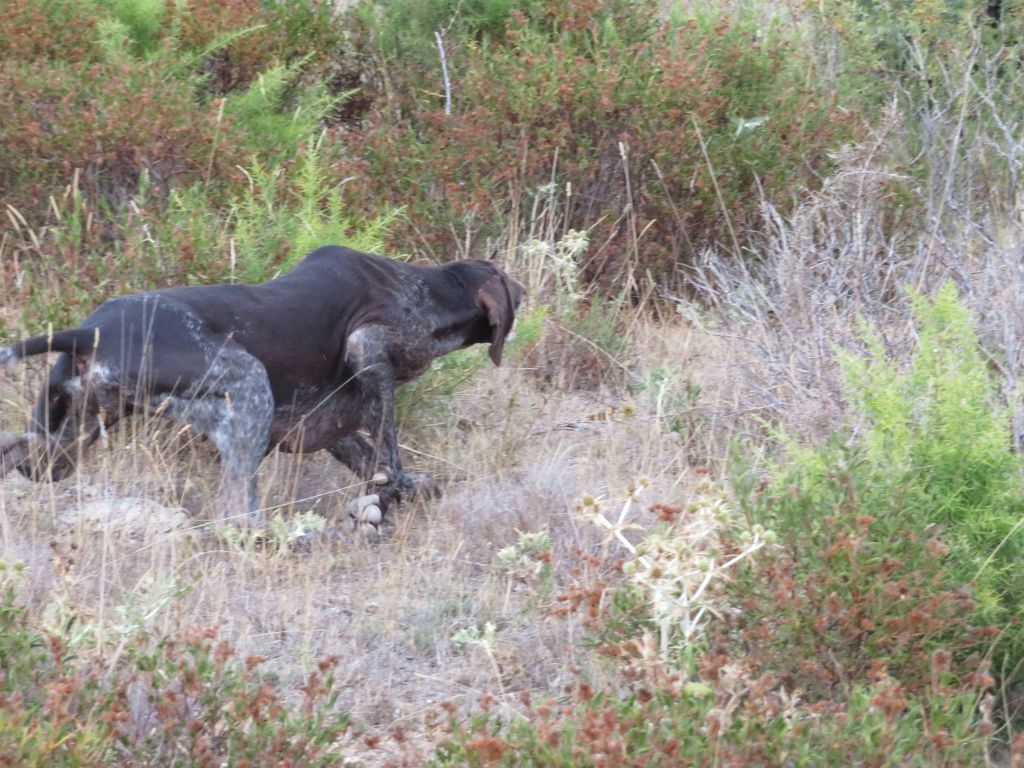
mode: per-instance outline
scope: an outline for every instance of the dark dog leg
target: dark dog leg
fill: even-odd
[[[357,523],[368,523],[376,527],[386,514],[391,503],[413,494],[420,479],[405,473],[402,467],[395,426],[395,376],[388,351],[388,330],[379,326],[366,326],[347,338],[346,363],[354,373],[355,384],[359,389],[365,412],[362,421],[372,430],[369,442],[358,435],[351,435],[338,441],[329,452],[369,482],[366,495],[353,503],[349,511]]]
[[[16,467],[23,475],[34,480],[50,479],[58,481],[70,475],[75,469],[81,455],[99,436],[104,426],[100,424],[100,410],[94,395],[82,388],[81,379],[74,377],[73,362],[70,355],[62,353],[52,368],[34,408],[28,433],[18,436],[9,436],[4,447],[0,446],[0,474]]]
[[[372,445],[361,435],[357,433],[343,438],[327,450],[336,459],[345,465],[360,478],[372,484],[371,492],[379,486],[385,485],[390,478],[386,476],[386,469],[378,472],[379,466],[377,454]],[[394,498],[398,501],[438,498],[441,492],[435,481],[428,476],[407,472],[402,469],[394,485],[397,492]]]

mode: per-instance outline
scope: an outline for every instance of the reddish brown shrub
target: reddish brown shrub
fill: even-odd
[[[237,158],[228,125],[218,119],[217,105],[197,106],[188,85],[170,78],[159,64],[130,62],[113,64],[85,63],[62,64],[38,61],[0,63],[0,109],[6,117],[0,124],[0,202],[15,205],[30,222],[45,218],[49,195],[62,188],[79,170],[81,191],[91,200],[116,206],[138,191],[141,173],[147,173],[152,192],[163,198],[172,186],[201,180],[218,181],[231,177]]]
[[[188,0],[180,15],[179,43],[187,50],[202,52],[232,33],[238,33],[226,46],[210,52],[203,65],[212,79],[211,90],[216,93],[224,93],[249,83],[263,71],[279,63],[288,63],[308,56],[313,69],[321,74],[340,44],[340,31],[333,9],[333,3],[322,0],[304,3],[289,2],[285,0],[226,0],[216,3]]]
[[[89,4],[73,0],[0,0],[0,60],[11,59],[25,60],[40,59],[71,61],[94,60],[98,52],[95,36],[95,15]]]
[[[629,265],[668,274],[709,242],[722,241],[734,250],[759,223],[759,190],[781,208],[803,187],[815,184],[815,171],[827,164],[827,151],[855,133],[851,117],[835,109],[809,86],[799,51],[779,36],[751,44],[756,30],[741,21],[711,27],[692,22],[676,25],[661,21],[652,6],[632,7],[599,23],[589,1],[547,4],[546,27],[514,13],[503,45],[482,45],[460,51],[467,63],[453,85],[456,101],[452,116],[444,115],[439,104],[412,107],[411,122],[395,124],[391,104],[369,120],[365,133],[353,139],[344,174],[356,173],[374,204],[404,205],[408,215],[406,228],[395,229],[403,247],[449,249],[469,231],[481,248],[487,235],[497,236],[509,217],[529,215],[535,197],[558,199],[565,226],[591,230],[591,250],[584,260],[588,277],[609,280]],[[641,265],[629,262],[638,253]]]

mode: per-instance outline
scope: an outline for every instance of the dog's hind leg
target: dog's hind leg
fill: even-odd
[[[6,451],[0,448],[3,458],[0,462],[0,472],[15,468],[27,477],[36,480],[47,478],[61,480],[73,472],[82,454],[97,438],[105,425],[100,424],[99,408],[94,397],[82,387],[82,378],[75,376],[73,358],[67,353],[61,355],[52,367],[34,408],[28,432],[7,441]]]
[[[30,436],[26,434],[3,432],[0,436],[0,479],[14,469],[22,465],[28,457]]]
[[[239,348],[227,347],[219,351],[203,378],[180,395],[164,395],[153,398],[154,412],[188,424],[213,442],[220,455],[222,467],[221,520],[249,526],[259,526],[262,520],[259,504],[256,473],[267,450],[274,407],[270,384],[264,367],[256,358]]]

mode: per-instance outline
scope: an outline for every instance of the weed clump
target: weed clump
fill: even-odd
[[[859,764],[913,761],[964,767],[980,763],[994,743],[993,678],[986,658],[994,633],[978,624],[970,589],[949,587],[945,545],[939,539],[906,532],[900,540],[865,513],[843,466],[837,466],[834,481],[812,498],[791,484],[742,489],[740,508],[731,511],[720,490],[685,509],[657,503],[651,509],[663,524],[634,545],[624,534],[641,527],[627,515],[606,515],[599,499],[584,498],[578,508],[607,533],[601,555],[581,555],[580,580],[564,597],[563,610],[580,611],[600,653],[608,659],[610,680],[599,689],[581,677],[560,696],[538,700],[525,694],[511,717],[483,698],[477,711],[461,719],[453,708],[433,765],[636,766],[795,764],[811,765],[846,760]],[[775,522],[783,534],[750,525],[750,518]],[[782,525],[793,516],[802,516],[804,526],[790,530]],[[634,494],[623,509],[636,512]],[[624,565],[614,549],[628,551]]]
[[[30,624],[26,609],[17,602],[12,568],[0,563],[0,673],[0,765],[164,765],[210,767],[224,764],[333,766],[344,763],[336,744],[349,727],[346,715],[335,707],[337,696],[334,673],[338,658],[325,658],[307,676],[298,701],[290,703],[259,669],[266,659],[254,655],[237,662],[234,649],[212,629],[191,628],[177,636],[153,640],[140,635],[128,637],[112,656],[79,656],[63,636],[38,631]]]

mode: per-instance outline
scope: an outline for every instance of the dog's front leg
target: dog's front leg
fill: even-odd
[[[350,505],[349,513],[356,524],[369,525],[376,530],[392,504],[418,497],[433,498],[441,494],[432,478],[404,472],[399,451],[395,421],[394,385],[389,380],[377,392],[377,396],[368,411],[369,423],[376,426],[371,433],[371,441],[365,441],[358,435],[350,436],[345,442],[345,449],[359,457],[357,464],[365,468],[373,467],[365,494]],[[358,447],[361,440],[366,449]]]
[[[333,457],[344,464],[361,479],[373,483],[373,487],[386,484],[391,478],[387,471],[378,467],[377,452],[372,444],[361,434],[355,433],[343,437],[328,449]],[[398,501],[405,501],[436,498],[442,494],[435,480],[429,476],[408,472],[402,469],[396,483],[398,490]]]
[[[349,512],[357,524],[379,525],[392,503],[411,496],[423,481],[403,472],[395,425],[395,400],[396,378],[387,350],[388,330],[380,325],[359,329],[347,338],[346,362],[353,372],[364,412],[362,420],[370,430],[369,441],[353,434],[343,438],[332,448],[331,453],[369,482],[365,494],[350,505]]]
[[[404,476],[398,445],[395,424],[394,383],[390,368],[381,366],[361,384],[366,395],[367,409],[366,418],[371,430],[370,444],[373,472],[370,477],[366,496],[376,496],[381,519],[386,514],[392,503],[401,500],[401,483]],[[367,522],[376,526],[382,521],[374,518],[375,513],[372,505],[359,510],[360,500],[356,500],[356,522]]]

